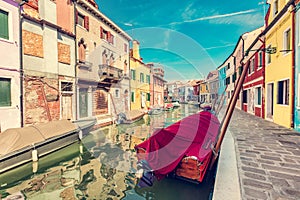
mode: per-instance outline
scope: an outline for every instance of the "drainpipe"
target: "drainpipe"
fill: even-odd
[[[296,17],[295,12],[295,6],[296,5],[291,4],[291,6],[293,5],[292,18],[292,30],[293,28],[292,35],[292,74],[291,79],[292,77],[291,84],[292,92],[291,97],[292,101],[291,106],[292,111],[291,114],[291,128],[294,128],[294,124],[295,106],[295,20]]]
[[[23,5],[24,5],[25,1],[21,1],[19,4],[19,9],[18,7],[19,15],[19,47],[20,65],[20,123],[21,127],[24,127],[24,113],[23,96],[23,74],[24,76],[23,67],[23,51],[22,44],[23,46],[22,39],[22,28],[23,18],[21,10]]]
[[[77,120],[79,118],[78,115],[78,97],[77,99],[78,95],[77,93],[78,85],[77,68],[77,42],[76,25],[76,0],[73,0],[74,6],[74,16],[73,14],[74,18],[74,31],[75,39],[74,37],[75,43],[75,89],[74,87],[75,93],[75,119]]]

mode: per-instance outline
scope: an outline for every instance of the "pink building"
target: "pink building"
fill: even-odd
[[[18,3],[12,0],[7,0],[3,1],[0,1],[0,19],[1,17],[0,26],[0,95],[0,132],[5,130],[9,128],[16,128],[21,126],[21,114],[20,110],[21,106],[20,99],[20,42],[19,38],[20,34],[19,25],[19,7]]]
[[[150,64],[146,64],[151,68],[150,87],[150,106],[163,106],[164,104],[164,83],[166,82],[164,79],[164,71],[163,66],[156,64],[152,63],[148,63]]]

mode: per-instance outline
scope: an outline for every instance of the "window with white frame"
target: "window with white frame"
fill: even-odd
[[[255,69],[255,63],[256,65],[255,60],[255,56],[253,59],[252,57],[251,64],[251,73],[253,73]]]
[[[144,74],[142,73],[140,73],[140,82],[143,83],[144,83]]]
[[[258,68],[261,68],[263,64],[263,53],[261,50],[259,53],[259,59]]]
[[[271,62],[271,54],[266,51],[265,55],[266,53],[266,60],[267,64],[270,64]],[[271,45],[270,45],[266,48],[269,49],[271,48]]]
[[[11,106],[12,102],[10,101],[12,101],[11,96],[11,79],[9,78],[0,78],[0,107],[6,107]]]
[[[61,93],[64,94],[72,94],[73,92],[73,83],[71,82],[66,82],[62,81],[61,84]]]
[[[261,96],[262,90],[261,92],[261,87],[256,87],[255,90],[255,105],[256,105],[260,106],[262,101],[261,98],[262,100],[262,94]]]
[[[7,39],[8,41],[9,37],[9,13],[5,11],[0,9],[0,38]]]
[[[289,79],[285,80],[283,80],[278,82],[277,87],[278,87],[277,98],[277,104],[285,105],[289,105]]]
[[[283,46],[284,54],[289,53],[291,49],[291,31],[290,29],[286,29],[288,30],[284,31],[284,35]]]

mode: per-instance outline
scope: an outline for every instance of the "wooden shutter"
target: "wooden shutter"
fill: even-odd
[[[103,38],[103,29],[101,25],[100,28],[100,38]]]
[[[89,32],[89,18],[90,17],[86,16],[84,18],[84,26]]]
[[[107,35],[107,40],[110,44],[111,42],[111,34],[108,30]]]
[[[78,24],[78,11],[76,9],[75,18],[75,23]]]

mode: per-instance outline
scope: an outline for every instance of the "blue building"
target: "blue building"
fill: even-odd
[[[294,129],[298,131],[300,131],[300,45],[299,47],[300,38],[299,33],[300,35],[300,2],[299,0],[296,6],[296,9],[295,30],[295,64],[295,97],[294,102],[295,100],[294,113]]]
[[[225,99],[226,95],[226,66],[228,65],[224,65],[224,63],[217,68],[218,72],[219,81],[218,96],[218,102],[222,101],[224,105],[226,102],[226,97]]]

